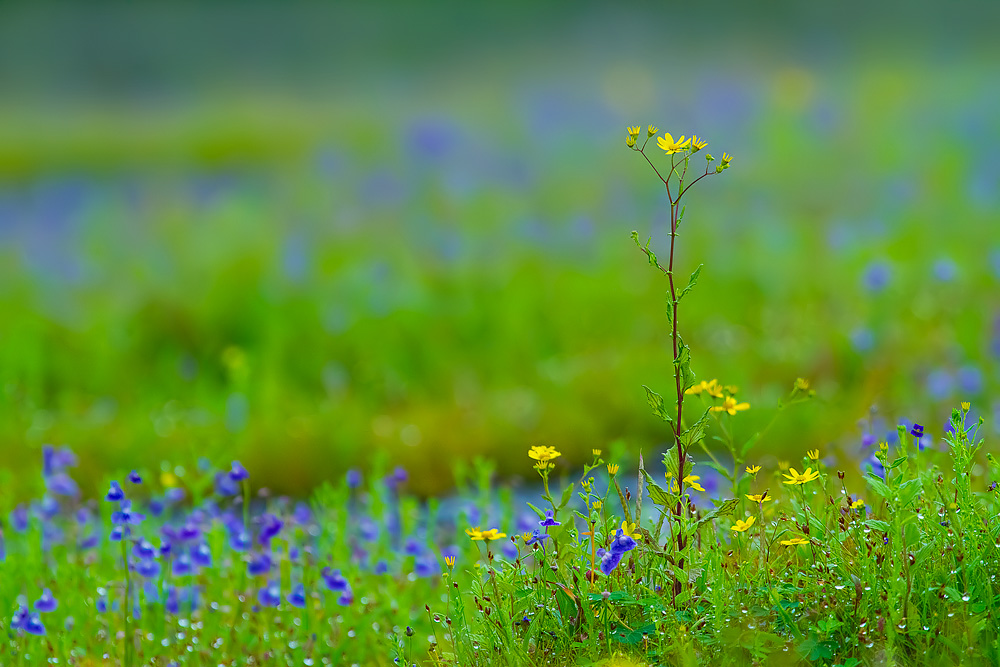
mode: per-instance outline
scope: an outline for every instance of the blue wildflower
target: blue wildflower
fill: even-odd
[[[423,551],[423,546],[415,539],[409,537],[404,547],[404,554],[408,556],[419,556]]]
[[[539,525],[544,527],[557,526],[561,525],[561,523],[556,521],[555,522],[553,510],[546,510],[544,520],[540,521]]]
[[[46,478],[46,488],[51,494],[72,497],[77,497],[79,494],[79,488],[75,481],[66,473],[59,472]]]
[[[26,633],[37,636],[46,636],[46,630],[40,619],[39,613],[31,613],[22,626],[22,628]]]
[[[183,488],[179,487],[173,487],[166,490],[164,497],[166,504],[174,504],[183,500],[185,496],[185,492]]]
[[[28,526],[29,517],[27,509],[22,503],[13,509],[9,516],[11,527],[17,532],[22,532],[26,530]]]
[[[306,599],[304,585],[300,583],[295,586],[290,594],[285,599],[293,606],[299,608],[305,608],[306,604]]]
[[[258,603],[263,607],[276,607],[280,605],[281,599],[280,585],[276,582],[272,581],[266,586],[261,588],[258,592]]]
[[[141,559],[145,559],[156,558],[157,550],[152,543],[145,539],[140,539],[133,548],[133,553]]]
[[[440,566],[438,561],[432,552],[426,552],[415,560],[414,567],[414,573],[417,577],[424,578],[434,576],[440,572]]]
[[[179,614],[179,590],[174,586],[168,585],[167,590],[167,594],[165,602],[165,610],[169,613],[175,615]]]
[[[268,574],[272,567],[272,560],[269,554],[265,553],[259,553],[251,556],[247,566],[247,571],[250,576],[260,576]]]
[[[352,489],[360,488],[362,481],[362,474],[356,469],[347,470],[346,477],[346,482],[348,487]]]
[[[388,572],[388,563],[384,559],[380,559],[375,565],[373,570],[374,574],[379,575],[384,574]]]
[[[959,369],[957,376],[958,383],[962,391],[966,394],[977,394],[982,391],[984,382],[982,371],[975,366],[967,365]]]
[[[53,596],[49,588],[44,588],[43,592],[39,599],[35,602],[34,607],[37,611],[46,613],[54,611],[58,608],[58,602]]]
[[[280,533],[284,525],[283,521],[273,514],[269,513],[265,513],[258,520],[261,525],[260,531],[258,537],[258,543],[265,546],[269,544],[272,539]]]
[[[161,566],[159,562],[151,558],[143,558],[138,561],[135,567],[135,571],[145,578],[153,578],[158,576],[161,571]]]
[[[239,461],[232,461],[231,468],[229,475],[230,479],[234,482],[239,482],[249,478],[249,474]]]
[[[106,496],[106,500],[113,502],[118,502],[124,500],[125,494],[117,481],[112,481],[110,484],[110,488]]]
[[[957,267],[954,261],[949,258],[941,258],[934,263],[933,272],[936,279],[942,282],[949,282],[953,280],[957,277]]]
[[[922,438],[924,434],[924,430],[922,425],[918,424],[914,424],[910,432],[911,436],[915,438]]]
[[[189,542],[202,539],[202,531],[193,518],[185,522],[185,523],[177,533],[178,541]]]
[[[880,261],[876,261],[869,264],[865,271],[863,281],[864,285],[869,291],[876,292],[882,291],[889,283],[891,276],[891,270],[887,263]]]
[[[292,515],[295,521],[300,525],[305,525],[311,523],[313,519],[313,513],[308,503],[302,502],[296,503],[296,505]]]
[[[142,478],[136,470],[132,470],[128,476],[128,480],[133,484],[138,485],[142,483]]]
[[[237,483],[231,478],[231,474],[226,472],[218,472],[214,478],[214,489],[216,494],[225,497],[239,495],[240,491]]]
[[[173,574],[177,576],[183,576],[192,574],[193,570],[192,562],[190,558],[187,554],[181,553],[175,560],[172,567]]]
[[[251,547],[252,543],[249,533],[246,531],[241,529],[236,531],[231,531],[229,539],[229,545],[232,550],[239,552],[245,552]]]
[[[107,612],[108,608],[108,600],[106,595],[101,595],[96,601],[95,606],[97,611],[102,614]]]
[[[348,590],[349,586],[348,582],[341,574],[340,569],[332,570],[328,567],[324,567],[321,574],[328,589],[335,592]]]
[[[123,526],[138,525],[145,519],[145,515],[132,511],[132,503],[128,500],[121,501],[120,509],[112,514],[112,522],[117,525]]]
[[[202,542],[192,548],[190,552],[191,557],[194,564],[199,567],[211,567],[212,563],[212,556],[211,551],[206,543]]]
[[[519,555],[518,548],[513,542],[509,541],[505,541],[501,549],[501,553],[509,560],[513,561],[517,559]]]
[[[124,530],[122,526],[115,526],[109,534],[109,540],[119,542],[123,539],[124,535]]]

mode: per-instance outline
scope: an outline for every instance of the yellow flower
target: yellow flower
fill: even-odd
[[[810,384],[808,380],[801,378],[797,378],[794,384],[794,388],[800,390],[804,391],[809,389]]]
[[[808,544],[810,541],[801,537],[791,539],[787,540],[782,540],[780,543],[785,546],[794,546]]]
[[[592,503],[592,509],[596,511],[601,509],[602,505],[602,501],[598,500]]]
[[[636,137],[630,134],[629,134],[626,139],[626,143],[627,147],[631,148],[635,146],[636,144]]]
[[[531,541],[532,537],[533,537],[531,533],[530,533],[524,532],[526,533],[522,533],[522,539],[524,542],[526,544]]]
[[[455,564],[456,560],[456,556],[449,556],[445,557],[445,562],[448,568],[453,568]]]
[[[627,128],[628,134],[634,138],[637,138],[641,131],[641,127],[637,126],[631,127],[631,126]]]
[[[789,474],[785,474],[786,480],[783,484],[792,485],[801,485],[814,480],[818,478],[819,472],[808,468],[801,474],[797,472],[794,468],[789,468]]]
[[[700,480],[700,476],[694,475],[684,476],[683,481],[685,485],[694,490],[701,492],[705,492],[705,489],[697,482]],[[679,489],[676,480],[674,480],[671,487],[672,493],[678,493]],[[667,472],[668,479],[672,475]]]
[[[668,154],[672,154],[680,152],[688,147],[691,141],[690,139],[687,139],[682,135],[676,142],[670,133],[665,133],[663,137],[658,137],[657,143],[660,148],[664,150]]]
[[[711,396],[717,398],[721,398],[723,395],[721,387],[716,379],[712,379],[711,381],[702,381],[694,385],[684,392],[687,394],[697,395],[706,392]]]
[[[724,168],[728,167],[731,162],[733,158],[724,152],[721,160],[721,164]]]
[[[627,521],[623,521],[621,527],[622,532],[626,535],[631,537],[634,539],[640,539],[640,536],[637,532],[637,524],[633,522],[630,525]]]
[[[556,450],[552,447],[546,446],[532,446],[528,453],[529,457],[538,461],[541,463],[546,463],[561,456],[561,453]]]
[[[609,475],[613,476],[617,474],[619,470],[619,464],[607,464],[607,468]]]
[[[819,449],[814,449],[812,450],[808,450],[807,453],[808,458],[816,462],[819,458]]]
[[[882,454],[887,454],[889,448],[888,443],[884,442],[880,442],[882,443],[879,443],[879,449]]]
[[[161,484],[166,488],[171,488],[177,486],[178,481],[176,476],[172,473],[168,472],[163,472],[160,477]]]
[[[658,130],[655,126],[651,125],[649,125],[647,130],[649,138],[657,134]]]
[[[693,135],[691,138],[691,142],[692,152],[696,152],[707,146],[707,142],[704,141]]]
[[[733,396],[737,394],[738,390],[738,386],[734,385],[726,385],[724,388],[726,392]],[[721,393],[717,396],[721,398]]]
[[[601,455],[602,451],[603,450],[597,449],[592,449],[592,452],[593,456],[598,457]]]
[[[738,520],[731,528],[732,531],[740,532],[744,532],[750,528],[754,524],[755,520],[755,516],[749,516],[744,520]]]
[[[745,496],[750,500],[758,504],[771,500],[768,494],[768,491],[766,491],[762,494],[756,494],[752,495],[748,494]]]
[[[780,460],[779,459],[778,464],[779,470],[788,470],[789,468],[790,463],[788,461]]]
[[[751,466],[748,465],[746,468],[746,472],[750,474],[755,475],[760,472],[761,468],[759,465],[755,465]]]
[[[506,537],[506,534],[502,533],[497,529],[482,530],[478,527],[474,528],[470,528],[465,531],[468,536],[474,541],[488,541],[500,539]]]
[[[861,499],[859,499],[854,502],[849,506],[853,509],[857,509],[865,506],[865,502]]]
[[[714,412],[727,412],[731,415],[736,415],[737,411],[744,411],[750,409],[750,404],[746,402],[739,403],[732,397],[730,396],[725,398],[722,405],[709,408]]]
[[[961,404],[961,408],[963,412],[967,412],[970,410],[971,404],[970,402],[962,402]]]

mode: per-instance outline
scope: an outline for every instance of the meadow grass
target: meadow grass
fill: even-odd
[[[496,462],[455,463],[456,494],[424,500],[407,491],[412,475],[381,451],[365,474],[353,469],[340,482],[322,484],[308,504],[253,487],[254,474],[237,461],[220,469],[206,458],[193,470],[166,465],[107,480],[102,502],[87,497],[70,473],[80,461],[69,448],[44,447],[39,499],[7,508],[0,542],[0,623],[8,638],[0,647],[0,664],[231,665],[235,664],[662,665],[796,664],[873,665],[999,664],[1000,548],[999,463],[982,449],[982,418],[972,419],[968,402],[953,410],[941,446],[931,446],[921,424],[902,424],[882,443],[870,429],[862,477],[832,467],[818,447],[801,452],[800,459],[763,466],[770,423],[752,432],[739,427],[752,407],[732,385],[695,378],[680,324],[680,301],[695,287],[700,268],[675,285],[674,246],[686,212],[681,199],[690,183],[726,171],[733,159],[699,154],[698,140],[657,137],[670,168],[658,169],[637,140],[643,130],[630,127],[626,142],[655,168],[670,201],[670,259],[665,262],[632,234],[649,263],[668,282],[667,312],[673,346],[673,398],[646,388],[648,404],[668,435],[661,462],[630,458],[619,441],[606,453],[594,448],[582,469],[572,470],[557,447],[532,445],[522,461],[539,475],[536,488],[496,484]],[[797,378],[773,415],[815,396],[807,381]],[[721,482],[710,495],[701,483],[709,471]],[[241,360],[233,351],[228,363],[238,378]],[[705,170],[688,168],[704,156]]]

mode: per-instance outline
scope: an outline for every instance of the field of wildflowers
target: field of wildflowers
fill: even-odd
[[[941,440],[932,443],[919,423],[903,423],[883,439],[871,419],[861,445],[868,449],[859,474],[831,467],[822,448],[806,447],[793,458],[764,464],[771,424],[789,408],[816,399],[808,380],[796,378],[763,429],[744,428],[746,414],[760,409],[736,386],[695,377],[682,323],[702,268],[698,265],[684,281],[674,263],[690,187],[728,171],[735,159],[706,152],[706,140],[629,126],[625,145],[643,158],[663,186],[669,206],[668,249],[661,257],[633,231],[632,238],[665,288],[672,372],[667,398],[645,386],[647,403],[667,434],[663,446],[634,458],[620,441],[606,452],[594,447],[582,467],[567,465],[558,446],[532,445],[521,463],[539,476],[536,488],[497,485],[493,462],[456,463],[457,494],[423,499],[411,493],[412,474],[380,453],[368,467],[319,486],[308,503],[254,486],[254,472],[235,460],[221,469],[203,456],[193,471],[167,464],[108,480],[100,500],[84,492],[73,476],[79,458],[70,448],[43,446],[39,498],[10,507],[0,533],[0,626],[8,636],[0,646],[0,665],[379,665],[749,664],[912,665],[1000,664],[1000,504],[996,491],[1000,462],[983,450],[983,418],[973,418],[969,401],[952,411]],[[240,369],[239,351],[231,351],[230,365]]]

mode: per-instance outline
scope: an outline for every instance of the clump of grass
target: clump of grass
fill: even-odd
[[[666,178],[638,143],[639,128],[629,128],[627,144],[650,162],[666,189],[671,209],[671,257],[664,266],[646,244],[639,247],[668,283],[668,314],[674,358],[674,399],[669,403],[650,388],[646,398],[669,432],[662,487],[640,456],[633,468],[617,444],[608,456],[596,448],[576,479],[560,467],[561,451],[541,444],[527,450],[541,487],[533,498],[494,486],[492,464],[457,465],[458,494],[422,502],[407,492],[408,474],[376,457],[366,481],[356,470],[316,491],[311,505],[252,490],[250,474],[240,463],[132,472],[124,483],[110,480],[102,501],[87,499],[70,474],[77,458],[68,449],[45,448],[41,497],[27,506],[0,495],[8,519],[0,531],[0,625],[8,636],[0,645],[2,665],[355,664],[515,665],[744,664],[996,664],[1000,659],[998,611],[1000,607],[1000,505],[995,494],[999,465],[984,447],[968,403],[953,411],[941,448],[928,447],[922,426],[901,427],[893,444],[879,443],[860,485],[830,467],[819,448],[805,446],[801,462],[766,468],[756,462],[767,429],[739,438],[739,414],[751,407],[731,385],[696,380],[679,325],[679,305],[699,277],[696,269],[683,289],[674,283],[676,239],[685,211],[681,199],[693,183],[729,168],[729,155],[686,183],[690,159],[705,146],[699,140],[661,136],[656,142],[672,160]],[[694,453],[709,457],[701,465],[729,483],[708,506],[693,493],[707,493]],[[774,414],[813,395],[806,380],[798,379]],[[704,402],[695,418],[685,417],[683,406],[696,398]]]

